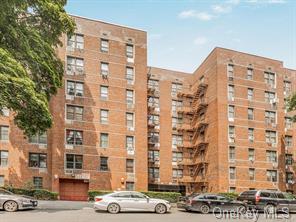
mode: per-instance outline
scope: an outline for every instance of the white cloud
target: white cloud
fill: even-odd
[[[194,44],[197,45],[203,45],[207,43],[208,41],[209,40],[205,37],[199,36],[201,37],[197,37],[194,41]]]
[[[226,1],[227,4],[238,5],[240,2],[240,0],[230,0]]]
[[[213,5],[212,8],[213,12],[218,13],[228,13],[232,11],[232,7],[228,5],[223,5],[225,6],[221,5]]]
[[[214,18],[214,16],[213,15],[206,12],[198,12],[195,10],[186,10],[188,11],[183,11],[180,13],[179,13],[178,17],[182,19],[193,18],[194,18],[204,21],[208,21]]]

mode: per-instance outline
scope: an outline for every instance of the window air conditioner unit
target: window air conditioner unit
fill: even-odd
[[[274,163],[272,164],[273,168],[277,168],[278,167],[278,163]]]
[[[129,132],[130,131],[134,131],[134,127],[128,127]]]
[[[66,144],[65,147],[67,149],[74,149],[74,146],[70,144]]]
[[[277,147],[277,143],[272,143],[272,147]]]
[[[102,78],[104,79],[108,79],[108,74],[106,73],[101,73]]]

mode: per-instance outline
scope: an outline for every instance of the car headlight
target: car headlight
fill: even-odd
[[[166,204],[170,204],[170,202],[169,201],[165,201]]]

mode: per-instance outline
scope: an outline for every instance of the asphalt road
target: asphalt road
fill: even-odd
[[[247,219],[227,219],[218,219],[212,214],[204,215],[197,213],[191,213],[173,208],[171,212],[164,215],[159,215],[152,213],[121,213],[114,215],[99,211],[92,210],[92,203],[63,201],[40,201],[37,209],[21,211],[11,213],[0,211],[0,222],[99,222],[97,221],[106,222],[147,222],[194,222],[205,222],[228,221],[256,221],[254,217]],[[266,219],[262,213],[257,221],[268,221],[272,222],[277,221],[287,221],[296,222],[296,214],[291,215],[290,219],[276,219],[272,218]]]

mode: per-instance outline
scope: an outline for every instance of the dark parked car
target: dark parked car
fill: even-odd
[[[189,195],[185,196],[181,196],[178,201],[177,203],[177,207],[183,209],[187,210],[186,206],[186,202],[187,202],[196,196],[200,195],[198,194],[200,193],[192,193]]]
[[[224,211],[228,211],[235,210],[236,212],[240,212],[245,211],[247,207],[243,202],[235,200],[230,199],[226,197],[220,195],[210,194],[200,194],[188,200],[187,200],[185,208],[188,211],[197,211],[202,213],[205,214],[210,212],[219,210]]]
[[[287,193],[279,192],[281,191],[261,190],[249,190],[251,191],[246,191],[241,193],[238,198],[238,200],[245,202],[248,206],[250,208],[254,208],[258,210],[264,210],[269,213],[274,213],[272,212],[280,211],[286,208],[288,208],[290,212],[296,212],[296,200],[294,196]]]

